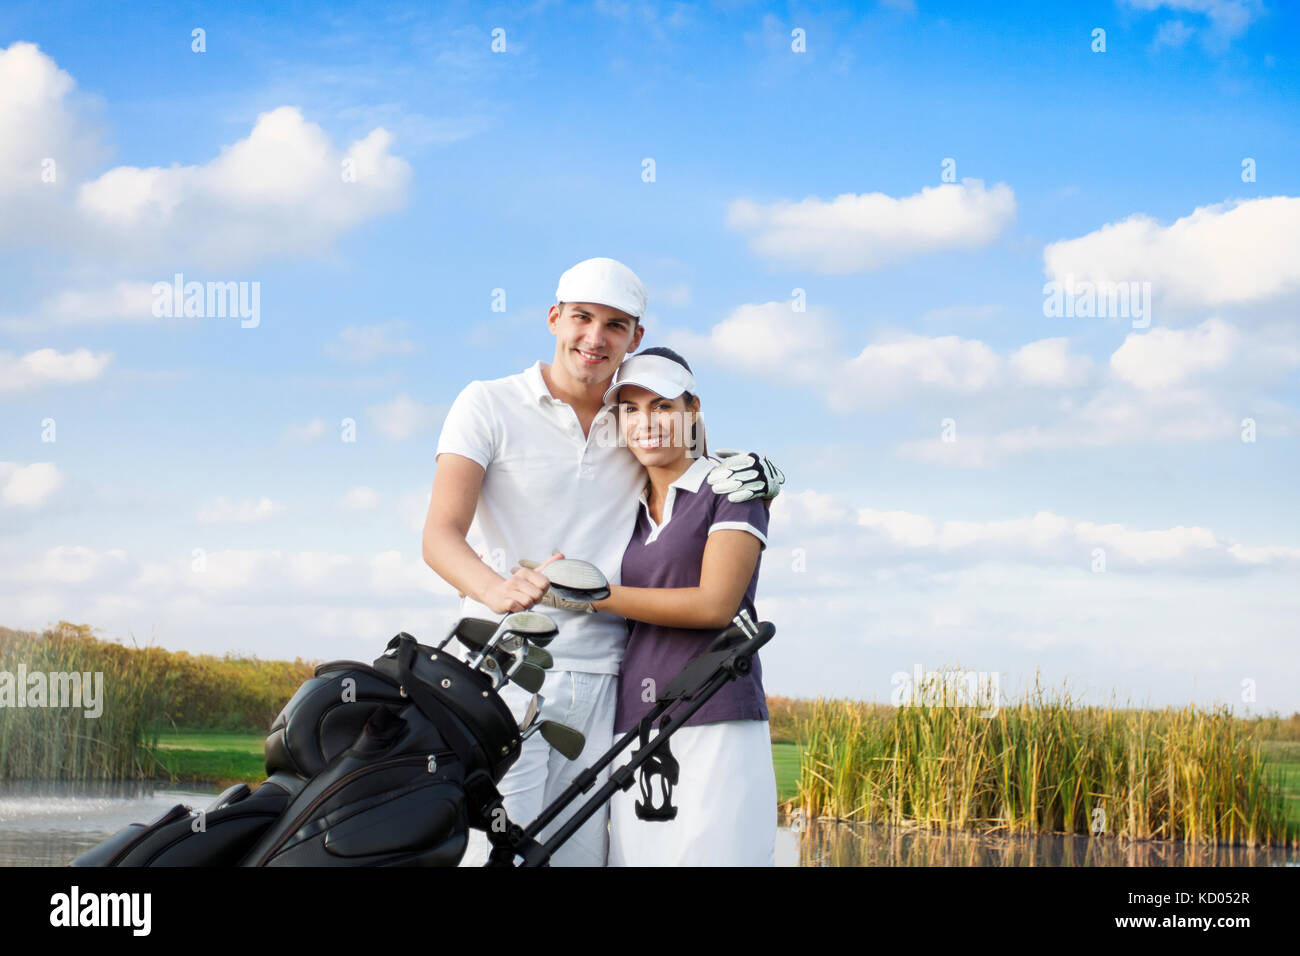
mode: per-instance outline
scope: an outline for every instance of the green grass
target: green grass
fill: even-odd
[[[1300,827],[1300,742],[1290,741],[1263,741],[1262,747],[1269,760],[1271,772],[1270,779],[1282,786],[1286,796],[1286,815],[1289,823]]]
[[[265,734],[252,733],[200,732],[176,732],[159,735],[158,745],[153,754],[159,767],[159,774],[173,781],[210,782],[222,787],[234,782],[260,783],[265,778],[264,761]]]
[[[795,743],[781,742],[772,744],[773,759],[777,782],[778,802],[784,802],[792,799],[797,795],[800,769],[800,746]]]

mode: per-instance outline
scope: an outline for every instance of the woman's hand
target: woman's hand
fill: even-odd
[[[594,613],[595,609],[592,602],[578,602],[559,597],[554,591],[548,589],[539,602],[543,605],[560,609],[571,610],[586,613]],[[551,561],[564,556],[556,550],[550,558],[541,564],[525,559],[519,559],[523,568],[532,569],[539,569]],[[520,568],[515,568],[511,571],[519,572]]]
[[[489,588],[482,601],[495,613],[507,614],[525,611],[542,601],[550,586],[550,582],[539,569],[564,556],[556,553],[535,568],[517,567],[510,578],[501,580]]]

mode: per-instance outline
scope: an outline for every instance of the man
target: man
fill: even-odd
[[[542,559],[556,550],[598,566],[612,583],[619,583],[623,552],[631,535],[646,474],[632,453],[613,440],[615,407],[603,405],[603,395],[625,355],[641,345],[647,297],[643,284],[627,266],[610,258],[595,258],[578,263],[561,276],[546,322],[557,343],[551,364],[539,361],[524,372],[495,380],[471,382],[457,397],[446,417],[437,447],[437,468],[423,536],[423,555],[430,567],[465,596],[460,615],[493,618],[538,605],[550,584],[535,567],[505,571],[525,559]],[[526,742],[518,760],[498,786],[512,821],[526,826],[583,769],[611,745],[618,668],[627,634],[625,620],[613,615],[545,607],[560,633],[547,648],[555,660],[543,688],[542,718],[564,723],[586,735],[586,748],[576,761],[568,761],[536,734]],[[709,482],[735,500],[774,496],[783,477],[765,461],[753,470],[739,471],[753,460],[732,458]],[[602,808],[554,855],[553,865],[605,865],[608,808]],[[485,863],[489,844],[480,831],[472,831],[464,866]],[[519,718],[530,696],[512,684],[500,692]],[[486,543],[487,562],[465,540],[473,524]],[[562,815],[542,836],[557,828],[566,818]]]

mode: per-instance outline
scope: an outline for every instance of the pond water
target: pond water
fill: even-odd
[[[1054,835],[1006,836],[959,832],[942,833],[883,826],[814,821],[792,826],[785,820],[777,833],[776,865],[785,866],[1300,866],[1300,851],[1277,848],[1195,847],[1146,841],[1122,842],[1113,838]],[[0,866],[62,866],[126,825],[151,820],[177,803],[204,807],[218,791],[214,789],[172,790],[141,784],[116,784],[96,786],[84,784],[6,784],[0,792]]]
[[[1021,867],[1100,866],[1139,867],[1184,866],[1228,867],[1237,866],[1300,866],[1300,850],[1277,847],[1199,846],[1157,841],[1128,841],[1110,837],[1092,837],[1057,834],[1017,835],[985,834],[968,831],[937,832],[875,824],[853,824],[830,821],[814,821],[783,826],[778,834],[777,865],[814,867],[905,866],[1017,866]]]
[[[22,784],[6,783],[0,791],[0,866],[62,866],[130,823],[150,821],[177,803],[207,806],[218,790],[176,790],[156,788],[150,783],[76,784]]]

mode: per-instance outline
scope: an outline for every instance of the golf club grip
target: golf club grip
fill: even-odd
[[[738,626],[733,624],[718,634],[711,643],[706,652],[714,652],[738,645],[749,640],[748,635]],[[759,634],[753,639],[754,651],[768,642],[775,633],[775,629],[771,622],[761,622],[758,626]]]

